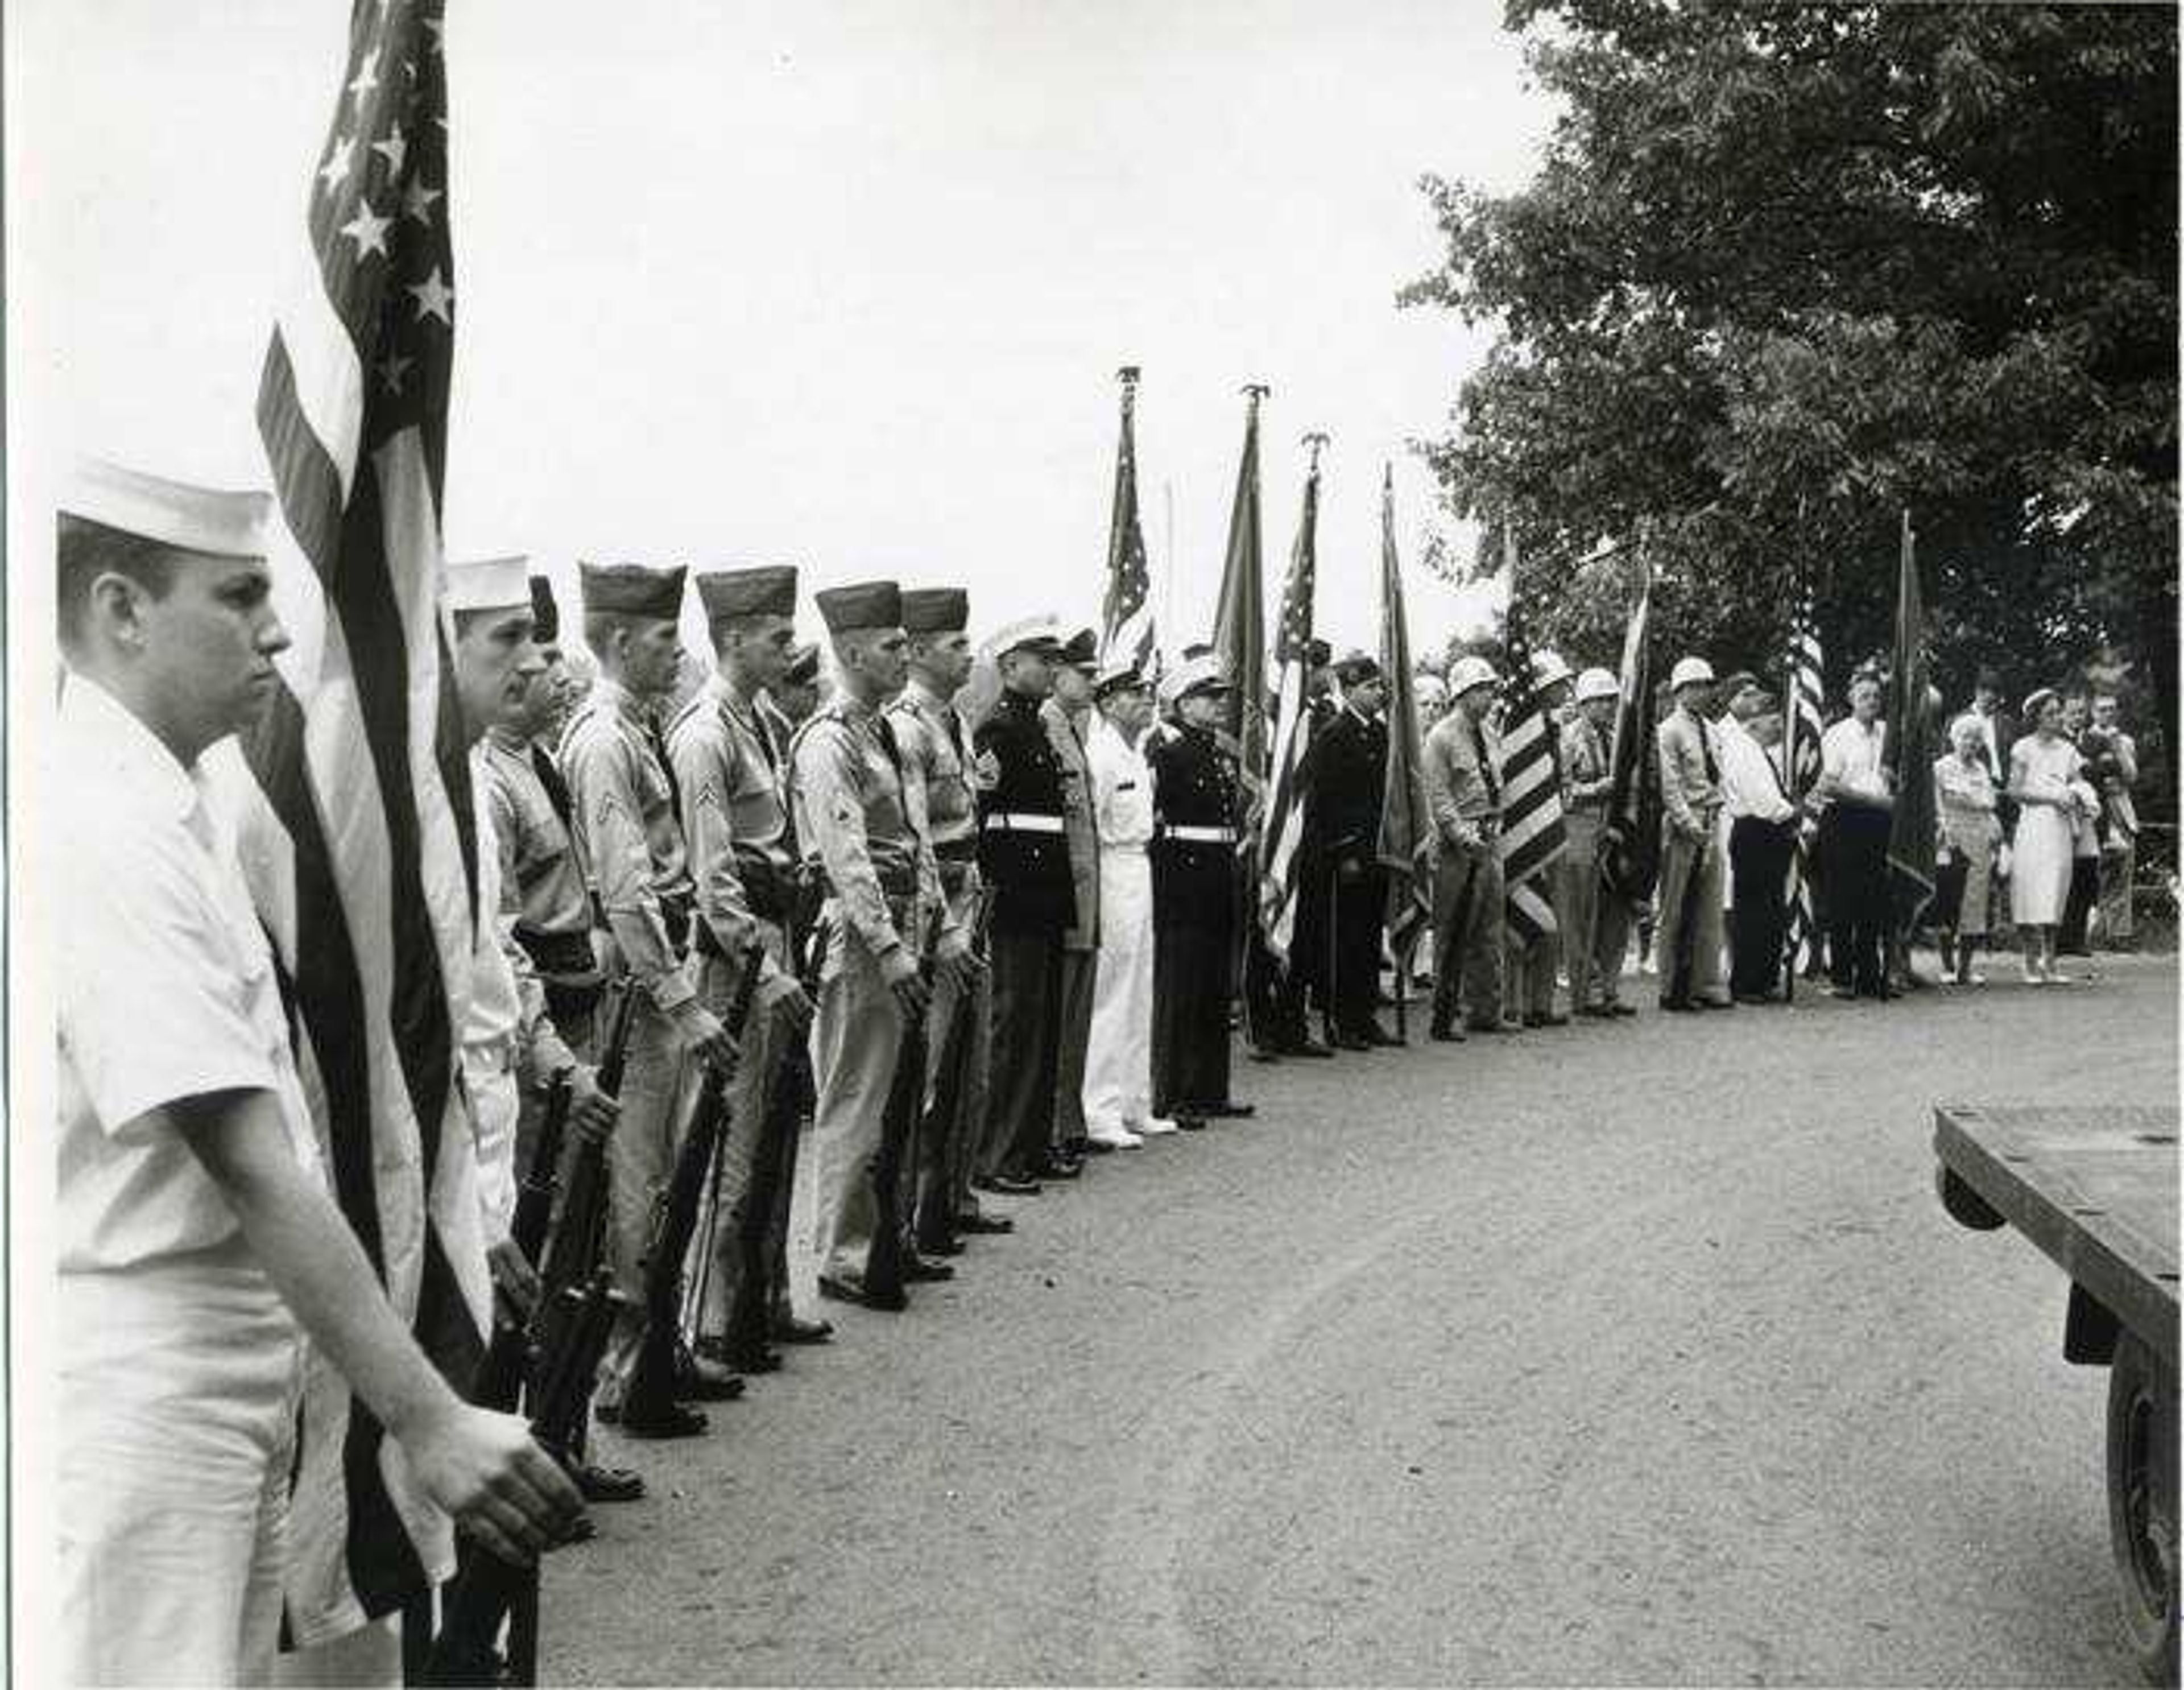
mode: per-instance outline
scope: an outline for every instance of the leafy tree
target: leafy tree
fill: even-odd
[[[1424,449],[1451,508],[1518,533],[1532,625],[1568,652],[1612,656],[1641,547],[1655,563],[1657,615],[1669,641],[1746,666],[1780,652],[1798,582],[1814,579],[1833,681],[1889,641],[1900,510],[1913,512],[1939,679],[1953,701],[1989,661],[2020,691],[2072,670],[2136,660],[2175,745],[2177,519],[2176,16],[2170,8],[1721,3],[1721,0],[1510,0],[1534,75],[1565,104],[1535,180],[1506,198],[1429,176],[1424,187],[1446,242],[1446,260],[1401,297],[1499,325],[1500,340],[1457,400],[1454,435]]]

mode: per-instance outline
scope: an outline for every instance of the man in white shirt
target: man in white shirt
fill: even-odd
[[[1154,1114],[1150,1104],[1153,981],[1152,886],[1146,849],[1153,833],[1153,778],[1140,745],[1152,714],[1151,691],[1132,661],[1112,658],[1096,678],[1094,696],[1099,717],[1086,741],[1099,847],[1100,927],[1083,1096],[1089,1138],[1117,1148],[1137,1147],[1145,1137],[1176,1131],[1175,1123]]]
[[[262,1682],[271,1674],[279,1626],[287,1486],[305,1333],[393,1434],[422,1490],[498,1554],[525,1559],[577,1516],[578,1496],[517,1419],[464,1405],[426,1359],[378,1288],[363,1251],[325,1189],[268,943],[242,881],[228,827],[206,800],[201,754],[254,719],[280,683],[270,660],[287,642],[270,604],[263,495],[209,493],[105,465],[83,466],[62,505],[58,526],[58,639],[67,664],[52,772],[70,799],[70,843],[57,860],[58,1054],[60,1676],[70,1682]]]
[[[1780,701],[1755,688],[1743,694],[1739,706],[1716,729],[1724,805],[1730,823],[1729,861],[1733,887],[1729,927],[1731,994],[1737,1003],[1756,1004],[1774,1001],[1780,982],[1786,938],[1787,876],[1797,834],[1799,812],[1784,787],[1772,749],[1781,739]]]
[[[1850,683],[1851,715],[1829,727],[1821,739],[1822,768],[1814,789],[1824,804],[1817,845],[1824,862],[1828,895],[1832,995],[1839,998],[1888,996],[1885,969],[1889,919],[1886,853],[1894,799],[1885,763],[1886,726],[1880,719],[1883,692],[1878,678],[1863,672]]]

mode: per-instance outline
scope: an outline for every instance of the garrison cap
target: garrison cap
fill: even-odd
[[[901,594],[902,627],[911,635],[959,633],[967,628],[969,605],[967,591],[961,588],[945,587],[904,589]]]
[[[787,683],[807,686],[815,684],[818,679],[820,650],[816,641],[796,647],[784,672],[784,680]]]
[[[543,574],[532,574],[528,580],[533,617],[533,639],[539,644],[552,644],[559,639],[560,629],[558,607],[549,578]]]
[[[889,580],[878,580],[822,589],[815,594],[816,602],[829,633],[838,634],[863,630],[901,628],[902,625],[902,594],[897,583]]]
[[[526,557],[518,555],[448,563],[446,568],[448,608],[456,611],[529,608],[532,603]]]
[[[1380,678],[1382,672],[1377,658],[1362,650],[1353,650],[1344,656],[1335,667],[1335,675],[1344,686],[1348,687],[1367,681]]]
[[[179,549],[221,556],[259,558],[265,555],[272,499],[266,492],[215,490],[143,473],[103,460],[83,458],[73,463],[58,507],[61,513]]]
[[[1079,629],[1063,644],[1058,654],[1058,661],[1071,667],[1089,670],[1096,668],[1098,661],[1098,635],[1093,628],[1084,627]]]
[[[777,565],[708,572],[697,575],[696,585],[709,624],[732,618],[766,615],[794,618],[798,576],[794,566]]]
[[[678,618],[687,571],[682,565],[657,570],[634,564],[596,565],[579,562],[581,597],[586,612],[608,612],[641,617],[673,620]]]

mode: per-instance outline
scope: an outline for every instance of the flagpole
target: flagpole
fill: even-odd
[[[1174,634],[1174,599],[1176,562],[1173,490],[1172,480],[1164,478],[1162,485],[1164,509],[1165,548],[1160,636],[1156,636],[1154,655],[1156,668],[1162,667],[1162,640],[1173,641]]]

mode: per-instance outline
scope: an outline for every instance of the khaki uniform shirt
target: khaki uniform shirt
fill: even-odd
[[[1687,834],[1711,835],[1722,804],[1719,757],[1711,739],[1709,725],[1680,709],[1672,711],[1656,728],[1656,740],[1660,765],[1664,814],[1677,829]]]
[[[779,745],[755,706],[739,699],[721,675],[711,677],[678,717],[669,733],[669,750],[679,792],[697,914],[724,957],[740,957],[760,938],[760,921],[745,884],[745,873],[766,873],[785,895],[794,878],[786,784],[786,748]],[[758,976],[762,985],[779,970],[769,955]]]
[[[978,824],[972,772],[967,763],[972,743],[971,730],[955,705],[913,676],[902,694],[886,706],[886,717],[894,731],[911,815],[933,849],[954,918],[967,922],[978,896],[979,879],[976,855]]]
[[[683,838],[666,772],[653,749],[645,704],[611,681],[602,678],[565,731],[559,758],[589,860],[593,866],[603,912],[633,979],[663,1012],[676,1008],[695,996],[695,985],[681,960],[679,939],[669,930],[670,906],[687,906],[693,892]]]
[[[1462,708],[1453,708],[1431,729],[1422,749],[1429,803],[1437,833],[1445,843],[1466,850],[1476,849],[1492,839],[1498,829],[1502,803],[1501,754],[1499,732],[1488,723],[1474,722]]]

